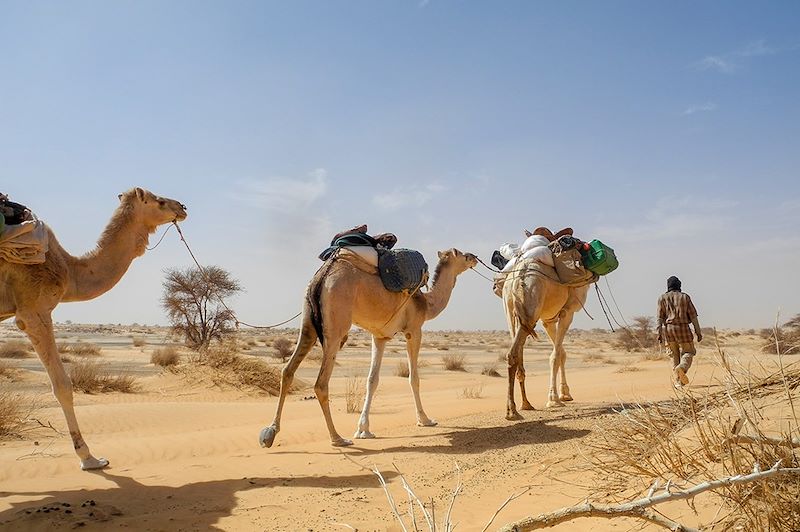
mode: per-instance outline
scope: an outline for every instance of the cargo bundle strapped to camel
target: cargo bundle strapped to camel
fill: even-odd
[[[24,205],[10,201],[5,194],[0,193],[0,260],[18,264],[40,264],[44,262],[48,248],[48,235],[44,223],[37,219],[33,213]]]
[[[597,281],[599,277],[612,272],[618,267],[618,261],[613,249],[596,239],[589,242],[574,238],[572,228],[565,228],[555,234],[545,227],[540,227],[532,232],[526,231],[527,238],[522,245],[506,243],[493,253],[491,263],[501,271],[495,276],[494,292],[501,297],[503,283],[509,275],[525,275],[532,273],[544,276],[558,283],[572,287],[580,287]]]
[[[420,252],[409,249],[392,249],[398,239],[393,233],[384,233],[374,236],[367,235],[367,225],[362,225],[334,236],[329,247],[318,256],[324,262],[334,257],[354,262],[356,266],[365,271],[378,274],[385,288],[391,292],[415,291],[427,284],[429,276],[428,265]]]

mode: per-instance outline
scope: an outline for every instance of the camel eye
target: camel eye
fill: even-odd
[[[159,205],[160,207],[164,207],[166,204],[167,203],[163,200],[159,200]]]

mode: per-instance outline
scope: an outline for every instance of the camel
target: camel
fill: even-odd
[[[184,220],[187,215],[185,206],[178,201],[159,197],[139,187],[119,195],[120,204],[100,237],[94,250],[80,257],[71,256],[60,246],[51,229],[47,228],[49,247],[44,263],[31,265],[14,264],[0,259],[0,321],[14,316],[17,327],[27,335],[47,372],[51,383],[53,394],[61,405],[75,450],[83,470],[99,469],[108,465],[109,461],[104,458],[94,458],[82,436],[74,410],[72,384],[64,368],[55,343],[51,313],[59,303],[91,300],[110,290],[123,276],[134,259],[144,254],[150,237],[159,225]]]
[[[424,411],[419,392],[418,358],[421,342],[423,323],[438,316],[448,304],[457,276],[478,263],[475,255],[452,249],[438,253],[439,261],[434,273],[431,291],[424,293],[417,291],[410,295],[391,292],[385,289],[374,268],[346,258],[347,254],[329,260],[316,274],[308,286],[300,335],[294,352],[282,371],[279,399],[273,423],[261,431],[259,441],[262,447],[271,447],[279,430],[282,410],[296,370],[318,338],[323,348],[323,358],[314,389],[324,416],[333,446],[352,446],[352,441],[341,437],[335,429],[329,406],[328,386],[337,353],[345,343],[351,326],[355,324],[372,334],[371,364],[366,385],[366,396],[354,438],[375,438],[369,427],[369,412],[378,385],[380,369],[386,343],[399,331],[405,334],[409,369],[409,382],[415,403],[418,426],[436,426],[436,421],[428,417]]]
[[[525,387],[525,372],[523,364],[523,354],[525,342],[529,335],[538,339],[534,329],[540,318],[553,347],[550,357],[550,384],[546,408],[562,406],[564,401],[572,401],[565,373],[566,352],[563,346],[564,339],[573,319],[575,312],[584,307],[590,284],[578,287],[569,287],[526,267],[525,260],[515,270],[517,273],[509,275],[502,288],[502,297],[512,342],[507,358],[508,368],[508,392],[506,420],[518,420],[522,418],[516,409],[514,398],[514,376],[518,379],[522,397],[522,410],[535,410],[527,399]],[[557,376],[560,372],[560,393],[556,393]]]

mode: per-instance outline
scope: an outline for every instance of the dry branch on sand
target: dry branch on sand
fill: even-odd
[[[590,464],[603,475],[609,492],[625,493],[627,489],[642,491],[656,479],[662,482],[699,482],[735,476],[757,464],[778,464],[778,468],[797,469],[800,465],[800,455],[791,432],[779,437],[766,433],[780,427],[761,427],[771,420],[765,410],[779,406],[791,410],[788,429],[795,432],[800,424],[794,409],[800,378],[800,365],[796,364],[757,378],[750,371],[733,366],[722,350],[718,349],[717,360],[723,372],[723,381],[700,397],[685,389],[675,400],[622,407],[614,423],[600,425],[595,436],[584,444]],[[746,486],[736,483],[719,486],[713,491],[719,499],[718,507],[729,511],[713,523],[726,529],[738,527],[749,530],[800,530],[800,474],[777,476],[768,483],[762,482]]]
[[[738,485],[743,485],[781,475],[800,475],[800,468],[780,468],[780,460],[770,470],[762,471],[756,466],[753,472],[747,475],[739,475],[708,481],[685,490],[670,491],[670,483],[666,485],[663,494],[655,495],[658,485],[658,481],[652,486],[646,497],[620,505],[599,505],[589,502],[533,517],[526,518],[502,527],[500,532],[521,532],[551,527],[567,521],[582,517],[602,517],[606,518],[625,517],[632,517],[645,520],[673,531],[698,532],[697,529],[686,527],[657,513],[650,511],[649,508],[661,503],[678,500],[691,499],[703,492]]]

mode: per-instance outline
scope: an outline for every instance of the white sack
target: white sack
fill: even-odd
[[[507,260],[511,260],[512,258],[516,257],[520,249],[518,245],[513,243],[504,243],[499,249],[500,254]]]
[[[363,259],[371,265],[377,268],[378,264],[378,257],[377,250],[370,246],[343,246],[343,248],[357,255]]]
[[[547,246],[550,242],[546,237],[539,235],[532,235],[526,239],[520,248],[520,252],[524,253],[531,249],[542,246]]]

